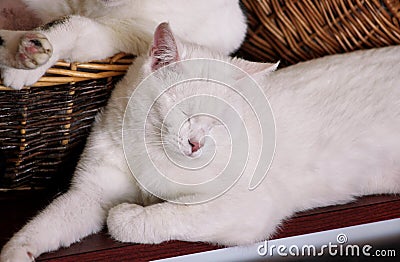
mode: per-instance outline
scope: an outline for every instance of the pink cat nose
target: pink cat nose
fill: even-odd
[[[188,140],[189,143],[192,148],[192,153],[197,152],[200,148],[201,146],[199,142],[196,142],[192,140]]]

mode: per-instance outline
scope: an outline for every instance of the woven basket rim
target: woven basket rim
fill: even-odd
[[[21,88],[24,89],[28,89],[32,87],[42,87],[58,85],[105,78],[124,75],[133,61],[135,56],[124,53],[118,53],[112,57],[101,60],[95,60],[84,63],[73,62],[73,63],[62,60],[60,60],[53,66],[46,71],[45,75],[40,78],[35,84]],[[17,91],[14,89],[9,87],[3,86],[0,79],[0,91]]]

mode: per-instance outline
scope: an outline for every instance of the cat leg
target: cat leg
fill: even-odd
[[[99,200],[84,192],[76,190],[71,190],[54,200],[47,208],[34,218],[16,234],[13,237],[2,249],[0,260],[3,262],[10,261],[32,261],[42,253],[57,249],[61,246],[68,246],[72,243],[78,241],[83,237],[99,231],[103,225],[106,213]]]
[[[271,235],[283,218],[288,215],[287,210],[277,207],[275,202],[268,206],[266,203],[254,202],[239,203],[240,199],[235,199],[232,201],[226,199],[217,199],[207,203],[192,205],[184,205],[169,203],[167,202],[145,207],[126,203],[118,205],[110,210],[107,220],[108,230],[114,239],[125,242],[152,244],[172,240],[193,241],[191,242],[201,241],[229,245],[248,244],[263,240]]]
[[[1,73],[3,85],[17,89],[34,84],[44,73],[60,59],[83,62],[92,60],[105,58],[121,51],[117,46],[118,42],[113,31],[108,27],[91,19],[79,16],[68,16],[38,28],[33,31],[24,32],[20,31],[0,31],[1,42],[0,55]]]
[[[33,261],[34,258],[45,252],[56,250],[61,247],[66,247],[93,233],[99,232],[104,224],[108,207],[105,207],[100,199],[93,198],[93,196],[81,191],[72,190],[61,196],[55,200],[42,212],[34,218],[16,234],[13,237],[3,248],[0,257],[0,261]]]
[[[130,176],[126,176],[119,168],[109,165],[93,168],[94,163],[91,163],[85,170],[75,175],[72,187],[69,191],[56,199],[45,209],[35,217],[18,232],[12,238],[2,249],[0,257],[0,261],[4,262],[9,261],[29,261],[43,253],[55,250],[61,247],[66,247],[73,243],[78,241],[84,237],[97,232],[103,227],[108,210],[110,207],[128,200],[134,198],[133,194],[137,191],[132,182]]]

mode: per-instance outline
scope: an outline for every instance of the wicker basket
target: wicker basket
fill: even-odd
[[[114,57],[103,61],[95,61],[83,64],[59,62],[47,71],[46,75],[31,87],[26,87],[19,91],[0,86],[0,190],[36,188],[48,187],[50,185],[64,185],[70,178],[80,153],[83,148],[92,123],[97,113],[106,103],[115,84],[126,71],[133,58],[121,53]]]
[[[275,61],[280,60],[286,65],[327,55],[346,52],[354,50],[400,44],[400,0],[323,0],[319,1],[301,0],[241,0],[248,14],[249,28],[247,40],[238,54],[249,59],[259,61]]]

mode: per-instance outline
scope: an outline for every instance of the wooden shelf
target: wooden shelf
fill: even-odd
[[[383,196],[370,196],[361,198],[354,202],[345,205],[326,207],[299,213],[290,219],[284,222],[280,230],[275,234],[274,238],[280,238],[310,233],[344,227],[380,221],[396,218],[400,218],[400,196],[385,195]],[[55,261],[59,262],[76,261],[146,261],[218,249],[219,247],[201,243],[191,243],[176,241],[153,245],[124,244],[112,240],[105,230],[98,234],[87,237],[80,242],[72,245],[68,248],[63,248],[55,252],[44,254],[35,261]],[[39,191],[28,191],[30,192],[0,193],[0,205],[7,213],[0,216],[0,245],[3,246],[8,239],[31,217],[48,204],[54,197],[56,193]]]

